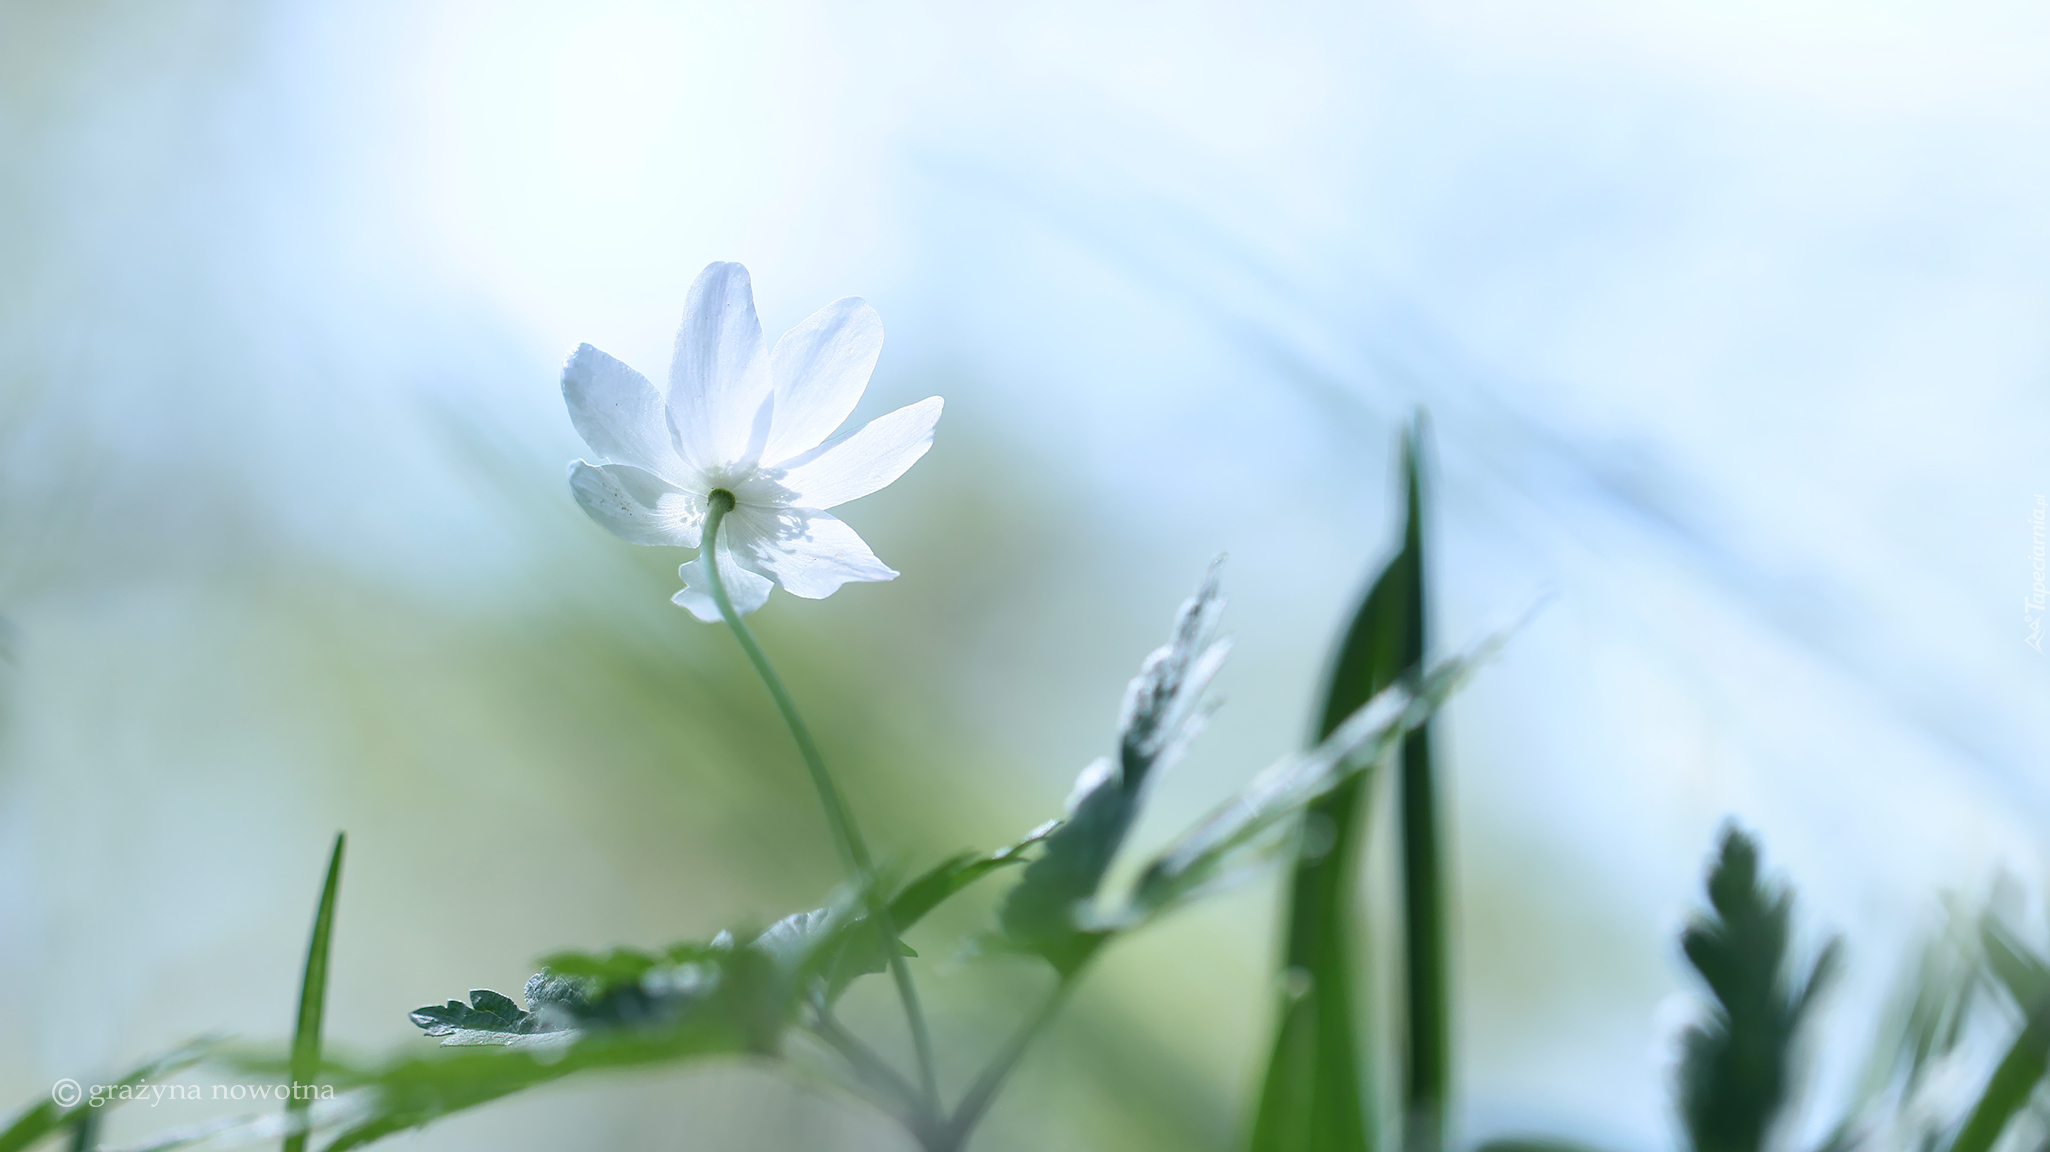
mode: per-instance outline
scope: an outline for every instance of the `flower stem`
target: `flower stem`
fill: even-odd
[[[1015,1068],[1032,1042],[1063,1006],[1074,983],[1074,975],[1062,978],[1033,1016],[1026,1021],[973,1084],[943,1128],[940,1142],[932,1146],[943,1152],[958,1152],[995,1098],[1004,1081]]]
[[[827,770],[818,749],[787,688],[731,602],[718,569],[717,532],[726,514],[735,506],[732,493],[718,488],[708,498],[709,509],[702,536],[702,553],[708,589],[723,618],[769,692],[790,731],[822,805],[838,852],[857,888],[866,894],[874,871],[872,859],[848,805]],[[885,901],[872,902],[869,910],[905,1012],[915,1050],[926,1109],[937,1116],[940,1104],[931,1039],[916,990]]]

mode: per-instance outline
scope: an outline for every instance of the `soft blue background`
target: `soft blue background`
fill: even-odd
[[[2050,364],[2050,15],[2034,4],[1456,0],[1338,5],[395,3],[0,4],[0,593],[12,637],[0,803],[0,1084],[22,1099],[215,1024],[279,1036],[326,836],[352,829],[334,1030],[364,1050],[411,1042],[403,1010],[477,984],[516,985],[533,957],[563,943],[652,942],[813,900],[832,872],[801,793],[780,793],[781,746],[685,779],[618,768],[636,731],[731,712],[562,661],[600,619],[624,649],[690,659],[757,709],[722,638],[662,603],[677,556],[640,555],[577,519],[558,478],[578,445],[555,392],[562,357],[586,340],[658,375],[690,278],[712,258],[748,263],[771,336],[840,294],[869,297],[890,333],[862,418],[936,391],[949,401],[934,453],[898,486],[844,511],[903,579],[765,610],[763,627],[831,717],[869,717],[869,761],[915,746],[925,804],[879,820],[909,857],[1006,835],[1042,819],[1106,738],[1119,688],[1212,554],[1225,551],[1238,653],[1220,685],[1229,702],[1142,832],[1155,843],[1299,739],[1327,638],[1388,541],[1394,431],[1420,403],[1436,431],[1437,641],[1458,647],[1554,597],[1446,720],[1462,903],[1461,1133],[1551,1130],[1635,1149],[1671,1146],[1664,1077],[1688,991],[1672,945],[1718,821],[1737,813],[1801,890],[1803,922],[1853,937],[1804,1131],[1829,1121],[1902,958],[1951,889],[1976,899],[2003,870],[2033,892],[2049,813],[2044,657],[2022,643]],[[1271,893],[1258,886],[1113,957],[1089,1002],[1162,1052],[1208,1146],[1228,1148],[1264,1033]],[[857,1109],[736,1071],[569,1090],[434,1129],[422,1147],[728,1146],[890,1138]],[[1048,1057],[990,1139],[1170,1147],[1194,1139],[1129,1119],[1126,1099]],[[897,804],[881,769],[853,790],[871,813]],[[1078,1025],[1060,1050],[1126,1052]]]

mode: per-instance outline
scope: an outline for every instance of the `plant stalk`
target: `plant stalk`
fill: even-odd
[[[871,857],[849,807],[826,768],[816,744],[782,680],[732,604],[717,564],[717,533],[723,519],[734,507],[734,496],[723,488],[711,492],[701,545],[708,588],[721,615],[770,694],[793,737],[821,803],[839,855],[858,889],[865,892],[874,871]],[[931,1039],[913,979],[904,960],[886,902],[871,902],[869,909],[903,1007],[914,1046],[926,1108],[936,1117],[941,1110]]]
[[[1074,984],[1076,975],[1072,973],[1063,977],[1033,1016],[1025,1022],[972,1085],[941,1132],[941,1141],[929,1146],[930,1152],[958,1152],[991,1104],[1006,1078],[1014,1070],[1028,1048],[1064,1004]]]

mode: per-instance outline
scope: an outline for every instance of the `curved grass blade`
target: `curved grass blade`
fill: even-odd
[[[99,1110],[90,1110],[79,1117],[72,1128],[71,1152],[90,1152],[97,1145],[100,1116]]]
[[[1449,978],[1446,935],[1447,913],[1435,778],[1430,749],[1428,724],[1411,731],[1402,744],[1399,782],[1401,871],[1405,958],[1404,1135],[1407,1152],[1438,1152],[1442,1142],[1450,1090]],[[1421,455],[1426,426],[1420,413],[1405,439],[1403,453],[1406,487],[1405,544],[1393,567],[1404,569],[1397,585],[1410,591],[1406,617],[1387,621],[1390,630],[1400,627],[1399,641],[1393,635],[1382,643],[1401,646],[1402,674],[1409,675],[1422,666],[1426,645],[1427,612],[1422,534]]]
[[[1949,1152],[1988,1152],[2005,1130],[2009,1122],[2027,1103],[2050,1069],[2050,1004],[2039,1006],[1992,1074],[1984,1091],[1951,1146]]]
[[[1371,1098],[1365,1095],[1366,1062],[1359,1045],[1352,921],[1357,900],[1358,861],[1367,826],[1369,777],[1361,775],[1347,781],[1309,807],[1290,885],[1279,1024],[1254,1120],[1251,1147],[1256,1152],[1355,1152],[1373,1147]],[[1419,483],[1413,432],[1404,445],[1405,524],[1402,547],[1375,580],[1336,650],[1314,736],[1326,740],[1345,719],[1422,660],[1423,601]],[[1421,731],[1405,741],[1405,785],[1411,745],[1423,748]],[[1420,765],[1428,778],[1427,754]]]
[[[1981,943],[1988,967],[2022,1010],[2027,1023],[1999,1064],[1951,1146],[1950,1152],[1985,1152],[1998,1140],[2014,1116],[2025,1106],[2050,1069],[2050,966],[2026,949],[2010,932],[1989,917],[1981,923]]]
[[[336,834],[309,941],[291,1053],[289,1083],[292,1091],[285,1108],[286,1130],[281,1152],[304,1152],[308,1138],[304,1125],[304,1115],[311,1101],[300,1094],[299,1087],[312,1084],[320,1068],[321,1038],[333,926],[346,841],[345,833]]]

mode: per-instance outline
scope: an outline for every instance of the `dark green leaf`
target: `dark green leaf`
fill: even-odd
[[[1696,917],[1682,936],[1683,950],[1714,996],[1715,1008],[1709,1020],[1690,1027],[1683,1036],[1679,1086],[1683,1119],[1696,1152],[1756,1152],[1786,1099],[1795,1034],[1812,999],[1834,970],[1838,944],[1827,945],[1804,978],[1796,974],[1788,950],[1792,897],[1768,885],[1760,876],[1758,847],[1747,835],[1728,827],[1707,885],[1711,911]]]
[[[345,834],[336,834],[309,941],[296,1020],[288,1084],[310,1084],[320,1065],[322,1028],[333,925],[345,846]],[[303,1152],[308,1138],[299,1120],[311,1103],[294,1093],[286,1105],[287,1129],[282,1152]]]
[[[1042,956],[1065,975],[1078,969],[1102,942],[1106,932],[1085,922],[1085,912],[1136,818],[1149,781],[1175,760],[1206,717],[1205,690],[1229,650],[1228,642],[1212,639],[1223,602],[1218,592],[1218,565],[1214,564],[1196,593],[1180,607],[1170,641],[1149,655],[1129,687],[1121,711],[1117,756],[1091,764],[1077,781],[1065,822],[1046,838],[1042,855],[1028,866],[1000,912],[1000,925],[1012,946]]]
[[[707,942],[678,945],[659,955],[624,949],[598,954],[564,953],[549,958],[550,969],[528,980],[524,1010],[504,995],[473,991],[469,1005],[458,1001],[412,1013],[413,1022],[455,1045],[485,1045],[434,1057],[410,1058],[367,1070],[329,1063],[326,1073],[338,1088],[368,1089],[373,1106],[328,1148],[337,1152],[533,1086],[586,1070],[639,1066],[725,1054],[774,1055],[827,951],[852,918],[846,907],[795,914],[738,944],[731,932]]]
[[[430,1036],[447,1037],[446,1044],[509,1043],[514,1038],[550,1031],[560,1031],[568,1026],[567,1022],[545,1023],[539,1015],[522,1009],[508,997],[491,990],[471,990],[469,1003],[451,999],[444,1006],[425,1006],[409,1014],[409,1019]]]

